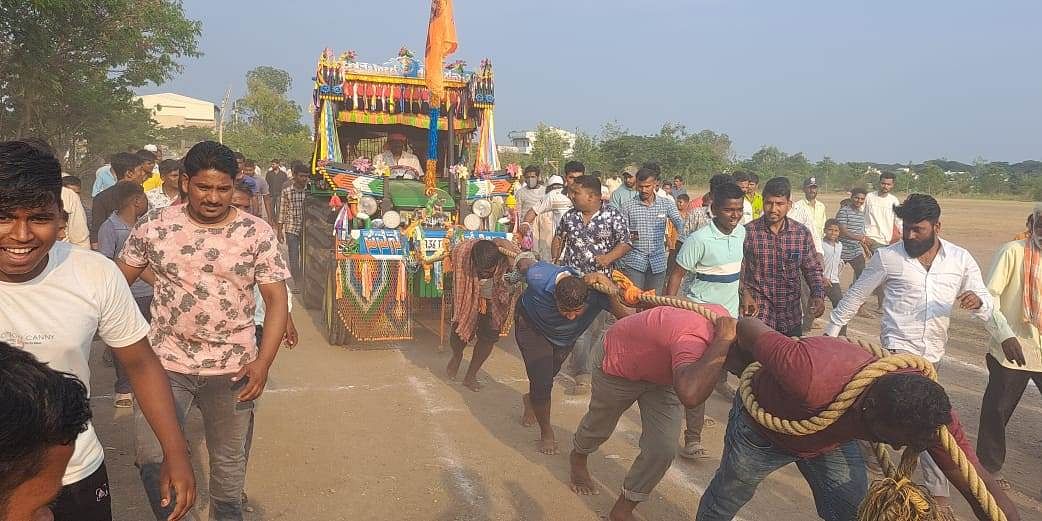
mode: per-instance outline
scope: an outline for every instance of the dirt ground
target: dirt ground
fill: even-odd
[[[443,376],[448,354],[438,351],[438,336],[418,326],[415,341],[393,345],[334,347],[322,340],[320,317],[297,306],[293,313],[302,337],[298,349],[281,352],[258,408],[257,426],[246,487],[252,509],[247,520],[355,520],[359,519],[478,520],[597,520],[607,512],[619,491],[624,474],[638,452],[640,421],[636,407],[624,416],[612,438],[590,459],[591,470],[600,487],[599,496],[579,497],[569,491],[567,455],[571,435],[586,409],[588,398],[568,396],[563,385],[555,387],[552,417],[563,454],[549,457],[534,451],[537,430],[519,426],[520,394],[528,388],[522,363],[511,336],[501,340],[482,373],[486,388],[477,394]],[[112,369],[103,366],[97,345],[93,367],[95,425],[105,447],[116,519],[138,521],[152,518],[133,464],[132,424],[129,411],[111,408]],[[708,401],[708,413],[718,424],[705,430],[705,442],[713,458],[700,462],[677,460],[649,501],[637,510],[644,520],[693,520],[699,497],[717,468],[729,403],[715,394]],[[942,201],[944,237],[970,249],[986,272],[995,248],[1022,229],[1030,204],[1006,202]],[[984,367],[985,333],[980,323],[961,312],[954,320],[947,359],[938,368],[971,437],[976,435],[980,401],[988,378]],[[1025,519],[1042,520],[1040,450],[1042,443],[1042,406],[1037,389],[1030,388],[1010,423],[1006,476],[1016,484],[1012,495]],[[792,465],[767,479],[738,519],[806,520],[816,518],[809,490]],[[195,511],[206,520],[206,459],[198,414],[193,415],[188,428],[201,495]],[[859,317],[852,326],[851,335],[877,339],[878,324]],[[973,518],[961,499],[955,499],[963,520]],[[825,197],[831,214],[838,205],[838,197]]]

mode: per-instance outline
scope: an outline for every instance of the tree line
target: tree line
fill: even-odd
[[[187,18],[179,0],[5,0],[0,3],[0,140],[32,136],[44,139],[55,149],[68,173],[78,173],[96,168],[107,155],[153,143],[178,153],[200,140],[217,138],[215,130],[195,127],[158,128],[147,107],[135,98],[135,88],[166,83],[183,70],[180,61],[201,56],[198,45],[202,22]],[[224,143],[261,162],[276,157],[284,159],[307,159],[311,151],[310,132],[302,121],[303,109],[287,97],[292,80],[287,72],[270,67],[258,67],[246,73],[244,93],[221,118],[225,120]]]
[[[578,132],[571,158],[584,162],[588,172],[599,171],[607,175],[618,173],[627,165],[655,160],[669,176],[679,175],[689,183],[706,185],[710,176],[721,172],[744,171],[757,174],[763,180],[780,176],[789,177],[795,182],[814,175],[824,191],[843,192],[855,186],[873,186],[881,172],[896,172],[898,181],[897,190],[904,192],[920,192],[949,197],[1008,197],[1026,200],[1042,200],[1042,161],[1026,161],[1019,163],[989,162],[979,157],[972,165],[944,159],[929,160],[921,163],[893,164],[866,162],[837,162],[828,157],[812,163],[802,152],[789,154],[774,146],[764,146],[747,158],[740,158],[734,153],[729,135],[708,130],[693,132],[679,123],[665,123],[657,134],[641,135],[632,133],[617,123],[609,123],[596,135]],[[542,165],[563,165],[568,144],[564,138],[543,123],[536,128],[531,154],[526,155],[507,153],[502,161]]]

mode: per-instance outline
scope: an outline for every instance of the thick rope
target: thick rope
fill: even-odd
[[[937,381],[937,374],[932,364],[920,356],[909,353],[893,354],[874,343],[847,338],[845,340],[870,352],[879,358],[856,374],[829,406],[812,418],[796,420],[778,418],[760,407],[752,390],[752,379],[761,366],[758,362],[751,363],[742,373],[738,392],[747,411],[762,426],[777,433],[797,436],[806,436],[822,431],[837,421],[875,380],[891,372],[913,368],[932,380]],[[873,484],[859,509],[858,521],[931,521],[939,518],[937,509],[930,495],[906,478],[913,470],[918,454],[905,448],[900,467],[894,465],[885,446],[874,442],[873,448],[886,477]],[[961,474],[967,481],[974,496],[992,521],[1007,521],[1005,515],[945,424],[938,429],[941,445],[957,465]],[[621,281],[613,273],[613,278],[623,286],[623,290],[598,284],[591,285],[596,290],[609,295],[621,294],[628,305],[643,304],[675,307],[695,312],[714,322],[720,315],[703,305],[681,298],[656,295],[652,292],[633,292],[628,280]],[[501,253],[513,258],[517,253],[500,247]]]

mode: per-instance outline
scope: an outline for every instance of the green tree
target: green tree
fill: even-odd
[[[603,171],[608,170],[608,174],[611,170],[604,162],[600,152],[596,138],[584,132],[578,132],[573,147],[572,159],[582,162],[586,168],[588,172],[599,170]]]
[[[941,195],[945,190],[947,184],[944,172],[940,167],[934,164],[929,164],[923,171],[918,174],[918,178],[915,185],[918,191],[929,194],[936,195]]]
[[[260,66],[246,73],[246,94],[233,103],[233,121],[225,128],[224,143],[254,160],[265,161],[273,157],[292,159],[305,159],[311,155],[312,143],[307,127],[302,122],[302,108],[287,97],[292,81],[288,73],[274,67]]]
[[[546,124],[540,123],[536,128],[531,150],[531,159],[533,163],[542,167],[549,166],[544,171],[544,175],[562,174],[564,155],[564,151],[568,148],[568,144],[564,137]]]
[[[149,83],[162,84],[182,69],[177,58],[198,56],[197,41],[200,31],[199,22],[186,19],[180,0],[6,0],[0,3],[0,138],[34,135],[47,139],[60,154],[80,149],[83,142],[97,141],[141,143],[142,137],[128,132],[147,132],[149,115],[133,106],[132,89]]]

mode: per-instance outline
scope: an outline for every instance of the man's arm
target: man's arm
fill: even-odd
[[[962,284],[960,290],[959,301],[964,309],[969,309],[971,315],[983,321],[990,320],[994,307],[994,302],[988,289],[984,284],[979,266],[968,252],[964,252],[964,263]],[[979,301],[979,306],[975,301]]]
[[[270,368],[276,357],[278,351],[286,332],[289,310],[288,306],[286,285],[284,281],[263,284],[258,285],[266,309],[262,335],[257,358],[253,361],[243,366],[232,380],[237,382],[245,378],[246,382],[238,396],[239,401],[249,401],[254,400],[260,396],[264,390]]]
[[[161,489],[164,505],[169,504],[171,487],[176,495],[176,505],[169,519],[174,520],[180,519],[188,513],[195,501],[196,492],[194,475],[188,454],[188,447],[177,420],[172,392],[166,372],[145,337],[129,346],[112,349],[113,356],[126,372],[139,407],[163,449],[164,459],[161,472]]]
[[[827,336],[837,336],[843,326],[847,325],[867,299],[886,278],[886,274],[881,257],[881,252],[876,252],[871,259],[861,275],[847,291],[839,303],[830,315],[829,322],[822,333]]]
[[[600,272],[593,272],[583,276],[583,280],[590,286],[590,291],[595,292],[600,291],[593,287],[596,283],[609,289],[609,293],[603,296],[609,300],[608,311],[612,313],[616,318],[620,319],[635,313],[634,309],[627,306],[623,303],[615,284],[608,276]]]
[[[948,426],[949,431],[955,439],[958,446],[966,456],[966,460],[971,464],[1000,509],[1004,512],[1008,521],[1020,521],[1016,507],[995,480],[993,476],[982,467],[972,447],[966,438],[964,432],[956,414],[952,411],[952,420]],[[949,454],[939,444],[929,450],[930,454],[952,484],[962,495],[972,508],[977,519],[984,521],[992,519],[983,509],[974,495],[969,483],[965,478]]]
[[[808,230],[809,233],[804,235],[804,241],[803,252],[801,256],[801,271],[810,291],[808,307],[815,318],[821,316],[824,312],[824,299],[825,295],[821,256],[816,249],[812,230]]]
[[[553,238],[551,244],[551,259],[548,260],[552,262],[557,262],[561,258],[561,254],[563,249],[563,241],[561,237],[561,229],[559,226],[558,232]]]
[[[1015,269],[1013,250],[1008,244],[996,253],[986,281],[986,285],[994,303],[994,307],[991,317],[985,321],[985,328],[993,340],[1001,345],[1007,360],[1022,366],[1026,364],[1022,347],[1007,319],[1002,312],[999,304],[1001,296],[1009,285]]]
[[[673,224],[678,234],[683,238],[687,237],[683,235],[684,231],[684,224],[683,219],[679,212],[679,210],[675,203],[668,205],[667,210],[667,215],[669,219]]]
[[[267,219],[268,223],[275,224],[275,219],[273,210],[272,199],[270,193],[262,194],[262,200],[266,209]]]
[[[715,328],[714,337],[709,346],[698,361],[680,366],[673,371],[674,388],[679,399],[686,407],[695,407],[705,402],[719,381],[724,368],[724,363],[736,337],[737,320],[729,317],[719,317],[714,324]]]
[[[116,259],[116,263],[122,273],[127,281],[128,285],[131,285],[139,279],[137,278],[143,278],[142,275],[147,267],[137,267],[129,265],[122,259]],[[154,274],[152,282],[146,281],[154,285]]]
[[[677,265],[671,273],[665,289],[665,295],[676,295],[686,274],[693,271],[705,254],[705,248],[703,242],[691,236],[684,242],[676,257],[676,261]]]

